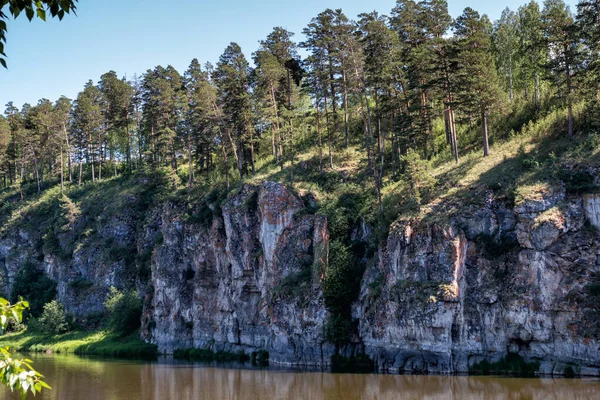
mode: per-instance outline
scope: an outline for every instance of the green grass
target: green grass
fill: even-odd
[[[25,331],[11,334],[0,337],[0,347],[7,347],[20,352],[38,352],[67,353],[83,355],[93,355],[129,358],[153,358],[157,356],[157,346],[140,341],[136,333],[125,338],[120,338],[115,334],[106,331],[84,332],[72,332],[60,335],[52,336]]]

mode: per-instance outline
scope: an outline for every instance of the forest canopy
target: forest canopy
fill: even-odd
[[[446,151],[458,162],[462,151],[474,145],[461,137],[460,128],[480,130],[480,147],[483,157],[491,153],[490,138],[507,132],[490,131],[490,118],[505,115],[516,102],[532,109],[532,120],[543,106],[565,108],[567,136],[575,137],[574,105],[585,102],[586,122],[590,128],[599,123],[600,53],[600,2],[581,0],[574,15],[562,0],[547,0],[541,5],[532,1],[514,10],[506,9],[496,22],[468,7],[456,18],[450,17],[446,0],[399,0],[389,14],[363,13],[352,19],[339,10],[328,9],[315,16],[303,30],[304,41],[297,43],[292,32],[278,26],[260,43],[249,61],[238,44],[232,42],[214,65],[193,59],[183,74],[170,65],[151,68],[141,75],[127,79],[110,70],[96,81],[89,80],[75,99],[42,99],[36,104],[18,106],[9,101],[0,122],[0,172],[5,186],[35,181],[39,192],[44,180],[59,176],[62,188],[65,182],[80,184],[148,166],[187,170],[189,186],[216,172],[229,187],[231,181],[255,174],[258,161],[268,158],[283,168],[289,166],[289,182],[293,182],[298,148],[309,143],[316,148],[319,172],[336,169],[333,154],[358,145],[364,161],[364,172],[379,197],[383,183],[401,178],[402,160],[412,151],[424,161]],[[73,1],[4,1],[0,23],[10,14],[17,16],[23,10],[29,18],[45,18],[46,11],[60,18],[76,8]],[[438,134],[443,128],[443,140]]]

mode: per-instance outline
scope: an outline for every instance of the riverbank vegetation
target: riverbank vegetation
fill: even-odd
[[[17,333],[10,333],[0,337],[0,347],[9,347],[12,351],[23,352],[36,352],[87,355],[94,355],[112,357],[139,358],[155,358],[157,354],[156,346],[144,342],[139,339],[139,335],[135,333],[126,337],[107,331],[76,331],[55,335],[24,330]]]

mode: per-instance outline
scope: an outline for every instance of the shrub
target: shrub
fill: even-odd
[[[42,312],[45,304],[54,299],[56,294],[56,283],[51,279],[47,275],[44,271],[38,270],[34,264],[28,261],[24,264],[16,275],[11,296],[14,303],[20,296],[29,300],[30,308],[30,312],[33,317],[38,317]]]
[[[558,171],[558,178],[564,182],[566,191],[569,193],[579,194],[583,193],[596,192],[598,189],[594,182],[594,176],[587,171],[577,170],[569,170],[563,168]]]
[[[121,291],[111,286],[108,295],[104,304],[108,314],[108,320],[107,318],[108,327],[121,336],[126,336],[132,333],[141,326],[142,302],[136,291]]]
[[[68,332],[70,328],[69,318],[62,304],[55,300],[53,300],[45,305],[44,306],[43,311],[36,324],[37,329],[44,333],[57,335]]]
[[[278,285],[273,288],[273,297],[276,299],[295,299],[302,305],[306,304],[309,299],[312,281],[312,265],[307,265],[297,272],[292,273],[283,278]]]
[[[433,189],[436,183],[435,179],[428,170],[428,162],[422,159],[418,153],[411,149],[402,158],[405,168],[404,172],[405,180],[409,183],[411,194],[419,205],[421,205],[428,202]]]
[[[324,300],[327,308],[331,314],[324,328],[325,339],[331,343],[342,344],[349,342],[356,327],[351,314],[351,304],[357,299],[360,288],[360,280],[363,270],[361,263],[353,262],[353,258],[348,247],[338,240],[332,240],[330,247],[330,255],[329,264],[326,270],[326,276],[323,284]]]
[[[327,341],[336,345],[349,343],[351,341],[352,333],[354,332],[356,327],[353,321],[347,315],[337,315],[333,314],[328,318],[324,325],[324,336]]]
[[[79,278],[68,283],[68,287],[74,290],[78,291],[82,291],[89,288],[93,286],[93,282],[87,279],[83,278]]]
[[[537,361],[526,362],[519,354],[508,354],[507,356],[496,362],[491,362],[487,360],[482,361],[473,365],[469,369],[469,373],[475,375],[508,375],[524,377],[534,377],[538,372],[541,364]]]

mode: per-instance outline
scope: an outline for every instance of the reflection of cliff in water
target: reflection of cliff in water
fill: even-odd
[[[596,399],[600,389],[600,381],[588,379],[524,379],[518,378],[430,376],[333,374],[320,372],[302,372],[267,369],[260,370],[213,367],[203,364],[193,364],[175,363],[164,360],[154,363],[86,358],[70,355],[34,355],[33,359],[37,368],[44,373],[53,390],[47,391],[36,399],[132,400],[136,399],[221,400],[264,400],[287,399],[363,400],[398,399],[438,400],[513,399],[543,400],[554,399]],[[17,395],[2,397],[4,393],[0,390],[0,398],[19,399]]]

